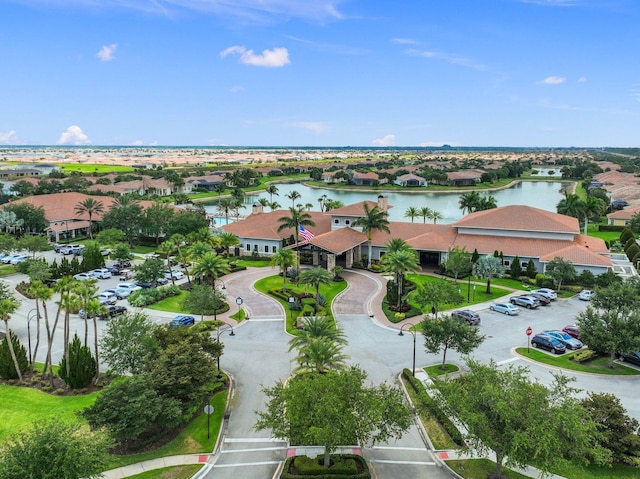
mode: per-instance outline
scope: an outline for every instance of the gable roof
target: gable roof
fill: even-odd
[[[243,220],[221,226],[226,232],[230,232],[241,238],[273,240],[280,240],[296,234],[292,228],[286,228],[281,231],[277,231],[281,224],[278,219],[291,216],[289,210],[274,210],[276,211],[255,213],[248,216]],[[330,231],[331,227],[331,218],[320,212],[309,211],[312,220],[317,226],[307,227],[317,236],[323,233]]]
[[[518,231],[529,231],[574,234],[580,234],[578,219],[525,205],[511,205],[472,213],[453,224],[455,227]]]
[[[349,216],[360,217],[364,216],[364,206],[365,202],[369,207],[369,211],[370,210],[379,205],[377,204],[379,203],[367,200],[361,202],[341,207],[336,209],[330,210],[327,214],[331,216]]]
[[[319,235],[310,240],[309,243],[335,254],[340,254],[356,246],[367,242],[367,237],[363,233],[348,227],[346,228],[342,228]]]

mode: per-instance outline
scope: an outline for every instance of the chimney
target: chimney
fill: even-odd
[[[254,203],[252,206],[252,214],[259,214],[263,212],[263,208],[261,204],[257,203]]]
[[[386,212],[388,208],[388,197],[381,195],[377,196],[378,203],[377,205],[380,211]]]

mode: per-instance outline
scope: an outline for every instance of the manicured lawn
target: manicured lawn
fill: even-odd
[[[134,247],[133,247],[131,251],[135,254],[143,255],[144,254],[154,253],[157,248],[156,246],[138,245]]]
[[[104,173],[135,172],[134,168],[128,166],[95,164],[69,164],[66,163],[57,165],[61,171],[68,172],[77,172],[93,174],[94,173]]]
[[[7,276],[16,273],[16,271],[15,266],[11,265],[4,265],[4,264],[0,266],[0,277],[5,276]]]
[[[241,259],[237,261],[238,266],[251,267],[259,267],[257,268],[266,267],[271,267],[270,261],[263,261],[247,259]]]
[[[441,364],[429,366],[423,368],[427,374],[431,377],[437,377],[441,375],[447,374],[459,371],[459,367],[455,365],[445,363],[445,369],[441,369]]]
[[[451,304],[446,304],[440,305],[440,311],[444,311],[469,305],[476,304],[488,301],[494,301],[502,297],[511,293],[511,291],[499,287],[495,287],[492,281],[491,291],[490,295],[486,293],[486,285],[476,285],[475,290],[472,282],[469,288],[468,282],[459,281],[458,284],[461,294],[465,300],[463,303],[457,305]],[[428,275],[410,274],[406,278],[419,285],[426,282],[445,281],[445,279]],[[469,303],[465,302],[467,297],[469,298]]]
[[[590,223],[588,226],[588,235],[605,240],[611,244],[619,241],[620,236],[621,232],[619,231],[598,231],[599,224],[594,224]]]
[[[214,411],[210,418],[210,438],[207,438],[207,415],[203,412],[187,426],[185,427],[175,439],[163,446],[157,449],[143,453],[120,456],[112,455],[108,468],[110,469],[151,459],[173,455],[211,452],[215,444],[223,418],[227,397],[227,391],[223,391],[215,395],[211,401]]]
[[[172,312],[179,313],[184,313],[186,312],[182,306],[183,301],[186,299],[189,293],[186,291],[182,291],[179,295],[166,298],[158,302],[151,305],[147,306],[147,308],[155,310]]]
[[[76,413],[81,410],[93,404],[98,393],[84,395],[70,396],[59,396],[24,387],[0,385],[0,396],[1,400],[0,411],[0,443],[10,435],[29,428],[32,424],[52,418],[74,421],[78,420]]]
[[[465,479],[486,479],[490,474],[495,472],[496,466],[494,462],[487,459],[468,459],[464,460],[450,460],[445,462],[458,474]],[[510,479],[530,479],[529,477],[503,467],[503,476],[507,476]]]
[[[143,473],[132,476],[127,476],[131,479],[189,479],[195,475],[204,465],[199,464],[188,465],[169,467],[147,471]]]
[[[622,364],[614,364],[614,368],[608,368],[608,358],[598,358],[586,364],[579,364],[571,361],[570,358],[574,353],[566,353],[562,355],[553,355],[549,353],[543,352],[531,347],[528,353],[526,347],[521,347],[516,349],[517,353],[532,360],[556,367],[576,371],[607,375],[640,375],[640,371]]]

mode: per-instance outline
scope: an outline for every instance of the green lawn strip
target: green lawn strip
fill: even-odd
[[[39,423],[52,418],[70,421],[78,421],[77,412],[93,404],[98,393],[84,395],[70,396],[60,396],[43,392],[30,388],[4,385],[0,385],[0,396],[1,400],[0,415],[0,442],[3,442],[9,436],[30,428],[32,424]]]
[[[493,461],[486,459],[465,459],[463,460],[450,460],[446,461],[447,465],[457,473],[457,474],[466,479],[486,479],[490,474],[495,473],[496,465]],[[511,470],[507,468],[503,468],[503,477],[507,477],[510,479],[530,479],[530,477]]]
[[[610,467],[592,464],[588,466],[584,466],[577,464],[569,464],[560,471],[554,471],[552,472],[568,479],[640,479],[640,469],[631,466],[621,465],[614,465]]]
[[[195,464],[191,465],[187,465],[168,467],[147,471],[143,473],[132,476],[128,476],[129,479],[189,479],[195,475],[203,466],[202,464]]]
[[[222,391],[214,396],[211,400],[214,411],[210,418],[210,438],[207,440],[207,416],[203,411],[180,432],[178,436],[170,442],[154,450],[141,453],[122,456],[112,455],[107,469],[111,469],[135,463],[162,457],[186,454],[209,453],[213,450],[223,418],[228,392]]]
[[[134,247],[130,250],[135,254],[142,255],[152,253],[156,251],[157,247],[158,246],[138,245]]]
[[[188,291],[181,291],[179,295],[166,298],[158,302],[146,307],[153,310],[166,311],[178,313],[184,313],[185,311],[182,305],[183,302],[187,297],[189,293]]]
[[[2,277],[17,273],[14,265],[3,265],[1,266],[0,267],[0,276]]]
[[[436,419],[428,412],[427,408],[422,406],[419,401],[418,395],[415,391],[403,376],[401,376],[403,382],[418,416],[426,431],[435,449],[439,450],[454,449],[457,447],[451,438]]]
[[[110,173],[133,172],[135,171],[134,167],[119,165],[91,164],[69,164],[66,163],[62,164],[57,164],[61,171],[68,172],[78,172],[91,174],[96,173]]]
[[[613,368],[608,367],[608,359],[601,357],[591,361],[587,364],[582,364],[576,363],[570,360],[574,353],[568,353],[561,355],[554,355],[537,350],[531,347],[528,353],[526,347],[518,347],[515,351],[524,357],[531,359],[535,361],[555,367],[581,372],[608,375],[640,375],[640,371],[636,369],[628,367],[622,364],[615,363]]]
[[[494,301],[502,297],[511,293],[511,291],[498,287],[492,285],[490,294],[485,293],[487,287],[478,285],[474,291],[472,282],[470,289],[468,289],[468,283],[460,281],[458,283],[461,294],[465,299],[469,296],[469,304],[465,301],[459,305],[447,304],[440,305],[440,311],[444,311],[464,307],[462,306],[477,304],[489,301]],[[445,279],[428,275],[414,274],[408,274],[407,279],[419,285],[426,282],[445,281]],[[410,295],[409,302],[412,302]]]
[[[320,285],[320,293],[326,297],[326,309],[330,312],[330,306],[335,296],[348,287],[346,281],[334,282],[328,285]],[[283,285],[283,278],[279,275],[274,275],[262,279],[256,282],[254,286],[260,293],[267,294],[270,290],[277,289],[282,289]],[[300,311],[290,311],[288,302],[278,297],[272,296],[275,299],[282,305],[286,313],[287,332],[291,334],[296,334],[296,330],[294,326],[295,320]],[[315,289],[309,287],[294,285],[287,277],[286,284],[286,288],[296,293],[309,292],[315,295]]]
[[[459,367],[455,365],[451,364],[445,363],[445,369],[442,369],[442,364],[434,365],[423,368],[427,375],[433,378],[446,374],[457,372],[459,371]]]
[[[252,267],[259,267],[257,268],[267,267],[271,266],[270,261],[245,259],[241,259],[236,262],[237,266]]]

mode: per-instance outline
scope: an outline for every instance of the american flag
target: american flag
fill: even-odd
[[[306,241],[310,241],[314,236],[314,234],[309,230],[304,228],[304,226],[300,224],[299,227],[299,234],[302,239]]]

